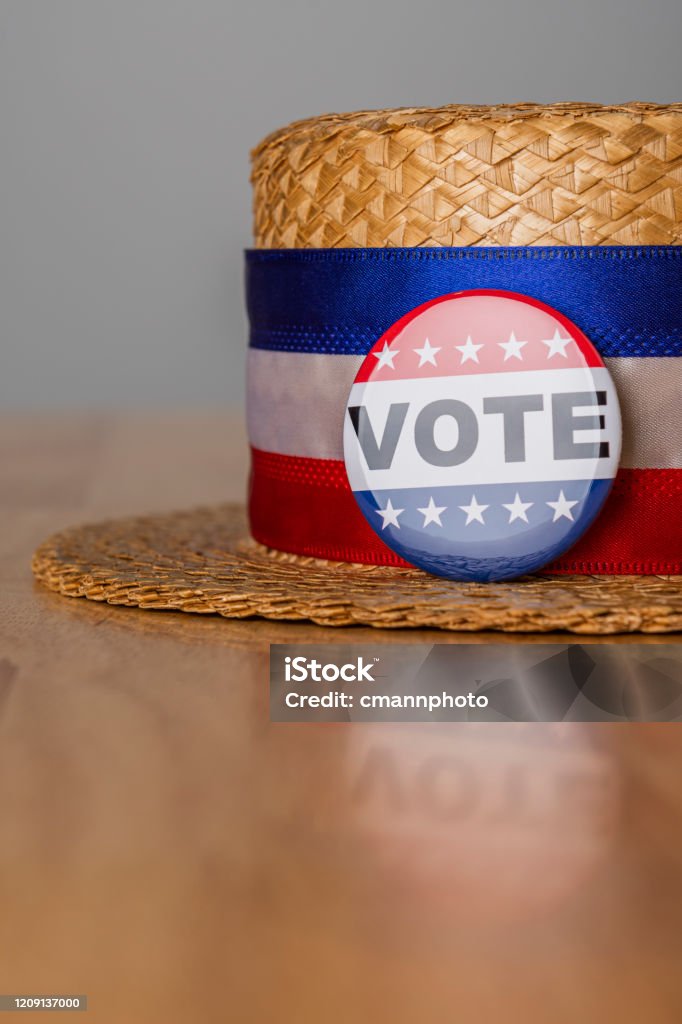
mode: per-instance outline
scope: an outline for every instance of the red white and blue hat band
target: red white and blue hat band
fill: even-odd
[[[366,356],[387,331],[417,307],[449,294],[470,291],[515,292],[547,305],[580,329],[601,355],[615,385],[623,419],[623,446],[614,486],[599,516],[575,545],[544,570],[559,573],[678,573],[682,571],[682,324],[682,247],[534,247],[521,248],[258,250],[247,253],[247,299],[251,329],[248,374],[248,430],[253,453],[249,514],[254,537],[270,547],[302,555],[375,564],[406,564],[369,525],[360,504],[370,500],[359,485],[352,488],[344,460],[344,433],[348,400]],[[475,359],[459,355],[456,373],[468,375],[475,391],[486,373],[553,374],[574,372],[569,355],[529,344],[520,359],[504,359],[506,336],[498,345],[481,346]],[[513,500],[504,491],[514,480],[484,480],[489,508],[506,509]],[[409,387],[416,367],[396,360],[392,388]],[[551,486],[555,481],[535,480],[526,501],[549,502]],[[437,374],[431,359],[419,357],[419,379]],[[411,484],[409,473],[404,481],[391,477],[397,495]],[[413,494],[415,509],[428,501],[425,495]]]

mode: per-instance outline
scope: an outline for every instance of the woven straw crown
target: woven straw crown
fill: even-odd
[[[266,248],[516,245],[682,244],[682,105],[631,104],[620,106],[573,104],[538,105],[520,104],[514,106],[418,108],[324,116],[297,122],[267,137],[253,152],[255,246]]]

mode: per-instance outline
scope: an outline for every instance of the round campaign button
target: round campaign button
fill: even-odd
[[[504,291],[472,291],[442,296],[409,312],[379,339],[362,363],[348,398],[344,424],[344,454],[349,483],[363,515],[382,540],[404,560],[432,573],[454,579],[481,581],[507,579],[541,568],[570,548],[592,523],[604,503],[617,470],[621,444],[621,420],[616,390],[601,357],[586,336],[562,314],[531,297]]]

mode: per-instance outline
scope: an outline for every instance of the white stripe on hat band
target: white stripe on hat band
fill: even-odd
[[[248,356],[247,421],[250,442],[256,448],[270,452],[314,458],[343,460],[343,427],[345,407],[351,386],[364,357],[359,356],[295,353],[250,349]],[[626,468],[682,468],[682,358],[657,358],[612,358],[605,361],[613,377],[620,401],[624,432],[621,465]]]

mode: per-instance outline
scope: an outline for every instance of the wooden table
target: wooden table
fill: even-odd
[[[440,634],[389,634],[142,612],[58,597],[34,585],[28,568],[31,551],[47,534],[76,521],[242,498],[247,467],[241,415],[121,415],[5,417],[0,424],[2,601],[0,663],[0,879],[0,993],[88,993],[91,1021],[112,1022],[271,1021],[321,1024],[352,1021],[561,1024],[682,1020],[682,731],[676,726],[513,726],[269,725],[267,702],[267,657],[271,640],[460,640]]]

